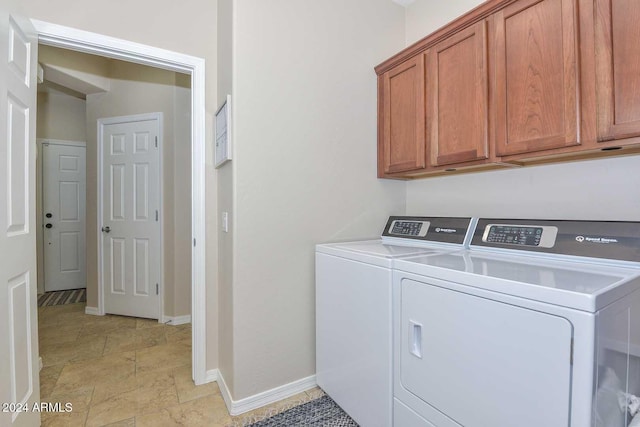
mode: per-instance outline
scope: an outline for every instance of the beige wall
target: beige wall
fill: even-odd
[[[174,263],[174,272],[173,276],[174,290],[174,295],[169,297],[173,302],[173,316],[191,314],[191,242],[192,228],[191,193],[191,104],[190,76],[182,74],[174,74],[175,79],[173,100],[174,166],[174,174],[173,178],[174,186],[173,208],[174,222],[174,248],[165,247],[165,253],[173,251]],[[165,299],[170,305],[170,299]]]
[[[60,92],[52,91],[38,93],[37,113],[37,138],[42,138],[75,141],[86,141],[86,103],[84,99],[80,99]]]
[[[407,215],[467,215],[491,217],[507,217],[610,220],[640,220],[640,193],[637,187],[637,175],[640,168],[640,156],[617,158],[542,166],[501,171],[485,172],[407,182]],[[427,0],[417,0],[406,11],[406,24],[407,44],[427,35],[461,14],[481,3],[477,0],[470,0],[451,2],[434,2]]]
[[[218,248],[218,271],[207,270],[207,274],[216,274],[218,278],[219,288],[217,305],[219,358],[218,369],[230,389],[234,390],[233,339],[233,243],[235,220],[233,176],[235,169],[235,160],[231,160],[217,170],[218,195],[217,200],[217,209],[219,213],[224,212],[229,213],[230,223],[229,232],[219,232],[216,244]],[[217,102],[220,106],[228,94],[233,96],[233,0],[218,0],[218,11],[217,42],[218,46],[217,81]],[[220,225],[213,222],[212,228],[220,228]],[[235,116],[235,111],[232,111],[232,123]],[[232,110],[236,100],[232,99]],[[215,215],[213,221],[222,216]]]
[[[404,10],[388,0],[356,0],[346,1],[236,0],[233,33],[234,158],[233,163],[233,239],[231,253],[222,252],[220,257],[233,260],[232,283],[221,284],[221,294],[230,295],[232,325],[221,323],[221,329],[233,328],[231,347],[220,345],[220,359],[233,362],[220,368],[225,380],[232,385],[233,399],[240,399],[315,374],[314,245],[319,242],[377,236],[387,216],[405,212],[405,183],[376,179],[376,77],[372,67],[403,47],[404,41]]]

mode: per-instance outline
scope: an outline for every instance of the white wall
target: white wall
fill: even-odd
[[[465,0],[445,1],[423,0],[414,0],[416,1],[406,8],[406,28],[405,30],[407,46],[419,40],[484,2],[484,0]]]
[[[387,216],[405,212],[405,183],[376,179],[376,77],[373,67],[404,46],[404,10],[388,0],[356,0],[346,1],[236,0],[233,34],[233,88],[235,121],[233,194],[234,200],[233,233],[232,325],[221,324],[221,328],[233,327],[232,348],[221,347],[221,359],[233,359],[232,372],[222,371],[225,380],[232,378],[234,399],[240,399],[315,374],[314,245],[319,242],[377,236]]]
[[[407,183],[407,215],[420,215],[471,216],[507,218],[532,218],[598,220],[640,220],[640,192],[637,177],[640,166],[640,156],[625,157],[558,164],[426,179]]]
[[[412,181],[407,183],[407,215],[445,215],[499,217],[508,217],[598,220],[640,220],[640,190],[637,184],[640,167],[640,156],[626,157],[531,167],[501,171],[484,172]],[[427,35],[482,2],[476,0],[450,2],[435,2],[428,0],[418,0],[406,10],[406,31],[408,44]]]

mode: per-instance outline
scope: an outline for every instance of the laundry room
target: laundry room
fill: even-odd
[[[164,271],[178,286],[165,288],[176,304],[165,315],[193,323],[192,384],[209,385],[208,394],[141,416],[163,421],[188,413],[196,402],[224,413],[224,423],[233,423],[248,414],[266,416],[266,408],[317,401],[322,375],[318,370],[317,273],[316,245],[346,244],[357,241],[392,241],[423,232],[429,248],[397,250],[421,262],[396,261],[391,254],[370,257],[371,248],[355,249],[356,258],[389,281],[406,280],[417,302],[434,297],[490,314],[523,303],[528,311],[515,312],[531,339],[507,331],[503,317],[477,324],[497,328],[543,359],[535,343],[546,343],[534,320],[560,335],[552,353],[575,364],[557,365],[552,358],[543,360],[573,392],[563,394],[548,415],[567,416],[555,425],[578,427],[588,418],[596,425],[626,427],[637,421],[634,396],[640,396],[640,351],[634,301],[617,292],[640,286],[632,276],[640,261],[609,249],[622,241],[633,252],[635,225],[640,219],[640,92],[639,5],[633,0],[326,0],[206,0],[129,2],[9,0],[5,3],[34,25],[32,33],[48,48],[74,48],[183,75],[170,84],[180,92],[173,113],[192,144],[172,162],[173,176],[165,181],[165,221],[180,223],[171,231],[165,229]],[[94,206],[99,178],[89,176],[99,157],[88,142],[98,138],[98,119],[140,113],[105,111],[78,119],[60,117],[95,95],[49,108],[46,103],[36,106],[39,125],[53,129],[63,121],[84,123],[85,132],[37,134],[44,139],[87,140],[87,278],[98,269],[98,236],[109,234]],[[432,410],[416,394],[425,391],[413,383],[403,390],[397,412],[393,395],[384,401],[390,418],[362,422],[363,427],[417,425],[486,427],[468,422],[469,413],[495,421],[479,407],[461,417],[450,414],[461,409],[447,393],[435,396],[448,414]],[[427,318],[394,318],[397,301],[413,314],[411,302],[394,297],[392,286],[377,296],[388,311],[386,328],[392,343],[382,369],[387,369],[386,390],[397,389],[394,359],[427,360]],[[229,99],[230,159],[217,166],[215,157],[216,113]],[[470,318],[434,307],[452,333],[435,336],[452,351],[472,350],[457,336]],[[28,269],[17,262],[27,255],[9,257],[19,245],[1,239],[3,293]],[[594,298],[585,287],[569,303],[556,295],[569,291],[550,286],[571,274],[581,278],[580,270],[589,270]],[[450,290],[448,276],[426,291],[415,284],[447,267],[460,287]],[[472,286],[484,274],[493,274],[511,295]],[[596,327],[596,313],[618,300],[629,317],[612,315]],[[32,333],[33,344],[14,354],[28,354],[33,373],[38,369],[37,332]],[[550,289],[541,298],[526,298],[528,281],[541,281]],[[87,283],[87,305],[99,315],[98,283]],[[566,242],[566,254],[538,246],[537,232],[550,242]],[[570,328],[558,318],[569,318],[587,340],[566,343]],[[533,367],[526,372],[538,381],[530,390],[560,390],[555,382],[535,377]],[[339,403],[343,392],[352,398],[363,391],[358,381],[329,396]],[[46,210],[37,215],[33,193],[33,227],[22,227],[30,234],[46,223]],[[498,239],[521,239],[527,248],[513,255]],[[574,248],[584,242],[609,248],[599,257]],[[348,300],[361,307],[375,298],[358,289]],[[34,257],[31,275],[41,290],[46,276]],[[573,407],[572,396],[592,409],[599,398],[601,413]],[[336,315],[349,311],[346,303],[335,296]],[[9,376],[11,356],[8,349],[0,354]],[[589,222],[588,232],[577,234],[575,226]],[[472,372],[455,373],[460,385]],[[358,415],[345,402],[343,409],[355,419]],[[394,321],[403,327],[397,343]],[[162,110],[152,99],[149,113]],[[579,384],[569,384],[580,368]],[[25,225],[0,222],[6,229]],[[345,251],[331,247],[329,257]],[[524,254],[530,262],[512,261]],[[352,375],[365,365],[351,366]],[[595,337],[611,337],[607,344]],[[177,116],[188,109],[191,117]]]

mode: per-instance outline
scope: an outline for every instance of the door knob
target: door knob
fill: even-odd
[[[51,218],[52,216],[52,214],[50,213],[46,213],[46,218]]]
[[[52,228],[52,224],[51,223],[48,223],[44,226],[48,229],[51,229]]]
[[[109,233],[111,230],[109,226],[104,226],[106,227],[102,227],[102,231],[106,233]]]

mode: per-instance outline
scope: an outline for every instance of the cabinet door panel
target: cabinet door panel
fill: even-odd
[[[383,173],[393,173],[425,168],[426,135],[425,124],[425,87],[424,60],[422,54],[395,67],[383,75],[383,139],[382,143],[383,159]]]
[[[626,138],[640,135],[640,43],[640,2],[636,0],[596,0],[596,64],[598,123],[598,140],[603,141]]]
[[[496,73],[495,77],[496,151],[500,156],[524,153],[564,147],[578,144],[579,108],[577,58],[577,9],[576,0],[520,0],[495,14],[495,46]]]
[[[486,54],[486,23],[483,21],[452,36],[427,51],[427,123],[430,151],[430,165],[437,166],[451,164],[488,158],[487,109],[487,84],[488,80]]]

